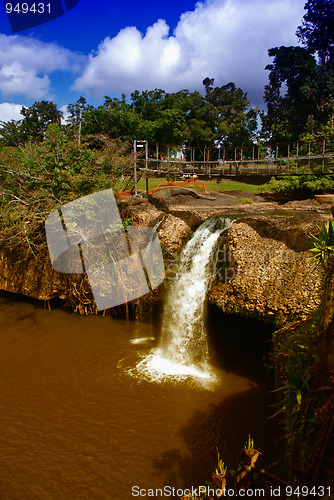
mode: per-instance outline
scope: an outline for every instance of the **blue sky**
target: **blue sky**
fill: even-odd
[[[252,105],[261,105],[264,87],[267,82],[268,72],[264,68],[270,61],[267,55],[268,48],[283,45],[297,45],[295,32],[303,17],[305,0],[204,0],[200,2],[189,0],[169,0],[163,3],[144,0],[137,2],[126,0],[119,2],[100,0],[79,0],[78,5],[61,17],[32,29],[13,34],[2,2],[0,6],[0,120],[20,119],[19,111],[22,105],[29,106],[36,100],[52,100],[64,111],[68,103],[73,103],[82,95],[94,106],[102,104],[104,95],[119,96],[124,92],[129,96],[132,91],[159,88],[173,92],[181,89],[202,90],[202,80],[206,77],[215,78],[215,84],[220,86],[232,81],[246,92]]]

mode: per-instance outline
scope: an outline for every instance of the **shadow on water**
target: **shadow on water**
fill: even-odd
[[[254,438],[255,444],[260,450],[262,454],[258,462],[259,466],[280,474],[283,467],[275,464],[283,455],[283,446],[277,425],[269,418],[273,410],[263,402],[266,397],[264,389],[260,387],[253,387],[241,393],[231,395],[216,404],[211,405],[209,409],[202,411],[196,411],[186,425],[180,429],[180,435],[187,449],[186,453],[172,447],[153,463],[155,468],[166,475],[165,480],[166,484],[181,484],[185,487],[202,485],[209,481],[211,474],[217,465],[217,450],[229,468],[235,468],[238,464],[237,460],[249,434]]]
[[[266,363],[271,347],[271,341],[272,335],[276,328],[272,323],[259,320],[255,318],[247,318],[232,314],[226,314],[217,307],[213,305],[208,306],[207,328],[212,362],[221,367],[226,371],[249,378],[255,382],[269,387],[273,384],[274,378],[273,372],[269,372],[266,367]]]

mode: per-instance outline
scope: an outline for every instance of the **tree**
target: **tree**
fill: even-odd
[[[11,120],[7,122],[1,121],[0,124],[0,144],[4,146],[19,146],[25,143],[27,139],[23,129],[21,120]]]
[[[81,135],[82,125],[85,120],[85,113],[94,108],[92,106],[88,105],[85,98],[81,96],[76,102],[75,104],[69,104],[67,107],[67,111],[69,114],[66,120],[70,125],[73,131],[77,130],[78,136],[78,142],[81,143]]]
[[[298,27],[296,34],[299,39],[303,42],[311,54],[318,53],[320,65],[325,65],[334,55],[334,0],[308,0],[304,8],[307,11],[303,18],[302,25]]]
[[[252,144],[255,131],[257,127],[256,119],[258,112],[257,108],[251,108],[247,99],[247,95],[232,82],[220,87],[214,87],[214,79],[206,78],[203,82],[206,92],[204,98],[198,91],[189,95],[189,111],[187,114],[187,120],[189,125],[191,145],[200,147],[207,146],[213,146],[218,144],[226,146],[244,146]]]
[[[67,107],[67,111],[69,114],[66,120],[70,125],[74,126],[79,124],[83,119],[84,113],[88,111],[92,108],[94,108],[92,106],[88,105],[85,98],[81,96],[74,104],[69,104]]]
[[[31,107],[22,107],[21,113],[24,117],[22,121],[22,127],[27,137],[34,141],[40,141],[44,139],[45,133],[50,123],[61,124],[62,113],[57,109],[57,105],[48,101],[41,101],[39,102],[35,102]]]
[[[217,143],[226,144],[236,143],[242,145],[251,143],[254,131],[257,127],[256,118],[258,111],[250,108],[246,94],[232,83],[226,85],[222,87],[214,87],[214,79],[206,78],[203,82],[206,92],[205,96],[198,92],[191,93],[184,89],[174,93],[167,93],[161,89],[147,90],[141,92],[137,90],[132,93],[130,102],[126,101],[126,97],[124,93],[121,99],[105,96],[104,104],[96,108],[90,107],[83,112],[82,134],[106,134],[110,137],[123,140],[138,139],[177,145],[185,143],[195,146],[212,146]],[[70,121],[77,127],[81,106],[86,106],[82,97],[80,101],[68,108],[71,113]]]
[[[304,132],[307,121],[309,115],[317,115],[316,98],[314,85],[317,74],[317,66],[315,58],[305,48],[289,46],[289,47],[282,46],[269,49],[268,53],[270,57],[274,57],[273,63],[266,66],[266,69],[270,71],[269,76],[269,84],[265,86],[265,93],[264,98],[267,105],[268,111],[266,115],[262,115],[263,132],[267,139],[277,142],[281,142],[287,140],[294,140],[298,138],[300,134]],[[284,86],[287,90],[283,96],[282,92]]]
[[[268,54],[275,59],[272,64],[267,65],[266,69],[270,71],[269,78],[269,84],[265,86],[265,93],[264,98],[267,104],[268,112],[262,115],[263,133],[268,140],[279,142],[296,140],[311,127],[313,134],[331,119],[334,112],[333,104],[334,90],[334,70],[328,65],[323,66],[317,63],[316,59],[307,49],[299,47],[282,47],[269,49]],[[286,94],[281,94],[284,87]]]

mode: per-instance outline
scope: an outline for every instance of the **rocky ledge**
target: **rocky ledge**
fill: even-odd
[[[308,236],[310,233],[317,234],[317,225],[327,218],[314,214],[294,216],[257,216],[241,218],[234,223],[228,233],[223,246],[218,253],[218,277],[209,293],[209,299],[223,310],[266,318],[271,317],[274,321],[305,319],[320,305],[322,272],[315,262],[309,250],[311,246]]]
[[[299,207],[295,204],[285,208],[285,215],[281,215],[284,208],[269,204],[260,197],[252,195],[253,203],[239,202],[240,193],[213,195],[216,201],[194,198],[181,192],[166,198],[160,197],[149,201],[140,197],[120,202],[121,218],[131,219],[132,224],[154,227],[159,224],[158,232],[166,260],[170,252],[178,252],[197,226],[212,215],[227,216],[232,213],[238,219],[232,226],[217,255],[217,277],[209,294],[209,299],[224,310],[260,316],[291,319],[305,318],[316,308],[320,300],[321,272],[310,257],[308,233],[317,234],[317,226],[330,217],[330,208],[326,207],[319,210],[311,201]],[[44,230],[41,225],[38,236],[39,245],[29,243],[29,235],[14,246],[7,240],[0,241],[0,290],[22,294],[46,301],[58,297],[65,301],[68,308],[81,314],[97,313],[87,278],[83,275],[60,274],[52,269],[45,242]],[[155,304],[159,299],[159,291],[155,290],[141,300],[147,306]],[[270,215],[256,215],[270,211]]]

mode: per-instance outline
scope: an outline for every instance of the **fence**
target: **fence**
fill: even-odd
[[[146,141],[134,141],[135,179],[138,171],[146,171],[147,175],[190,174],[195,174],[199,177],[207,177],[249,175],[267,175],[309,173],[315,175],[325,174],[333,167],[334,149],[334,141],[323,139],[321,141],[284,143],[267,145],[255,144],[249,147],[192,147],[183,145],[179,146],[168,145]]]

